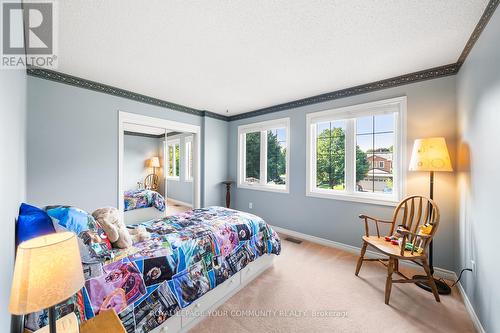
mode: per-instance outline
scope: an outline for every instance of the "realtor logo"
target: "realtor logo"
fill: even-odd
[[[54,13],[55,5],[53,1],[50,0],[19,3],[21,2],[2,1],[2,54],[1,67],[19,69],[28,66],[33,66],[49,68],[55,68],[57,59],[55,52],[55,26]]]

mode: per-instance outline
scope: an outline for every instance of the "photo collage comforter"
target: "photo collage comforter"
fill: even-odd
[[[101,310],[115,309],[128,332],[148,332],[156,328],[177,312],[222,283],[252,261],[265,254],[280,254],[281,244],[279,237],[263,219],[251,214],[220,207],[210,207],[190,211],[162,219],[139,224],[147,229],[151,234],[151,239],[134,244],[132,248],[112,251],[112,259],[102,262],[93,262],[86,257],[84,261],[85,285],[83,290],[66,302],[56,307],[58,318],[73,310],[81,320],[89,319],[99,314]],[[47,320],[46,310],[27,317],[27,323],[34,328],[44,326]]]
[[[140,190],[130,190],[124,192],[124,210],[128,211],[141,208],[154,207],[160,211],[164,211],[166,207],[164,197],[159,193],[155,191],[151,190],[142,189]]]

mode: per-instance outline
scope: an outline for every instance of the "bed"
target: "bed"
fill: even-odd
[[[146,189],[138,189],[134,190],[124,191],[124,210],[129,211],[142,208],[153,207],[162,212],[165,210],[165,200],[163,196],[159,193],[155,191]]]
[[[153,220],[162,218],[166,216],[166,202],[164,197],[159,193],[157,191],[145,189],[139,189],[135,190],[124,191],[124,220],[126,225],[134,224],[139,222]]]
[[[219,304],[241,288],[260,272],[272,264],[272,256],[280,254],[281,244],[278,235],[260,218],[251,214],[220,207],[210,207],[194,210],[157,220],[141,223],[152,235],[151,239],[134,244],[131,248],[124,250],[102,251],[96,250],[82,255],[82,260],[86,282],[84,288],[68,301],[57,306],[57,313],[62,316],[69,312],[75,312],[80,320],[88,319],[107,309],[115,308],[128,333],[160,331],[162,327],[168,326],[168,332],[185,331],[200,319],[200,311],[205,311]],[[28,328],[35,329],[46,321],[44,312],[28,315],[26,320]]]

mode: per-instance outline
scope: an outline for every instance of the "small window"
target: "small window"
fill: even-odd
[[[185,176],[185,180],[188,181],[192,181],[193,179],[193,162],[192,155],[193,157],[192,146],[192,137],[186,137],[185,142],[185,169],[186,171]]]
[[[168,161],[168,177],[166,178],[175,179],[179,179],[180,169],[179,159],[180,153],[179,144],[180,146],[179,140],[174,140],[176,141],[168,141],[167,143]]]
[[[403,134],[406,105],[406,97],[320,112],[307,114],[307,169],[307,195],[328,198],[376,203],[393,203],[399,201],[404,190],[403,147],[404,138]]]
[[[289,118],[241,126],[238,127],[239,137],[238,180],[238,186],[246,188],[275,191],[280,192],[288,192],[288,185],[289,155],[288,151],[289,143]]]

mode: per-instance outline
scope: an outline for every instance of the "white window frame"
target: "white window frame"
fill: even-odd
[[[306,196],[313,197],[395,206],[402,198],[406,190],[406,120],[407,98],[403,97],[389,99],[351,106],[306,114],[306,136],[307,140],[306,151]],[[356,174],[355,160],[356,138],[356,132],[355,119],[360,117],[388,113],[395,113],[394,136],[395,134],[393,166],[393,195],[365,192],[356,192]],[[346,133],[345,172],[346,190],[338,190],[320,189],[316,187],[316,123],[345,120],[346,124]]]
[[[180,168],[181,167],[176,164],[175,155],[175,146],[178,145],[179,147],[179,156],[180,154],[180,148],[181,150],[180,143],[180,139],[170,139],[172,140],[167,140],[167,150],[166,154],[167,164],[167,179],[177,181],[181,180],[180,179]],[[173,176],[171,176],[170,177],[168,167],[169,169],[169,147],[173,145],[173,159],[172,163],[173,169]],[[175,176],[178,166],[179,168],[179,176]],[[179,165],[181,161],[180,155],[179,158]]]
[[[290,119],[289,117],[238,126],[238,134],[237,187],[242,188],[257,190],[285,193],[289,193],[290,175]],[[267,184],[267,131],[278,128],[284,128],[286,132],[286,174],[285,185],[279,185]],[[246,133],[260,132],[260,182],[256,183],[250,183],[245,181],[246,153]]]
[[[379,170],[380,168],[384,169],[385,168],[385,164],[384,161],[379,161],[378,166]]]
[[[185,170],[184,174],[186,183],[187,182],[191,182],[193,181],[192,170],[192,166],[189,162],[190,156],[192,156],[192,150],[193,140],[192,136],[187,136],[189,137],[185,137],[184,148],[185,153],[184,154],[184,160],[185,166],[184,170]]]

